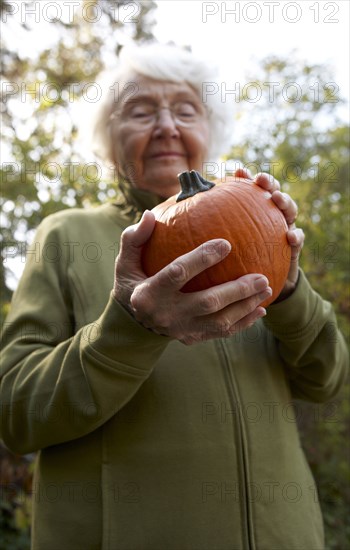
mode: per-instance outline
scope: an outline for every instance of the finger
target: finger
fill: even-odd
[[[190,345],[213,339],[230,337],[234,334],[251,326],[260,318],[266,315],[266,309],[259,307],[242,319],[240,319],[237,323],[230,325],[226,325],[215,322],[206,321],[201,323],[200,329],[195,332],[187,333],[177,339],[182,343],[186,345]]]
[[[193,316],[202,316],[211,314],[217,312],[234,303],[236,303],[258,294],[262,301],[272,295],[272,291],[268,284],[268,280],[265,276],[258,274],[249,274],[236,280],[212,287],[206,290],[192,293],[188,296],[188,300],[185,305]]]
[[[121,238],[121,246],[118,258],[120,257],[124,263],[135,263],[135,261],[139,262],[141,253],[142,246],[145,244],[150,237],[155,227],[155,219],[154,215],[151,211],[147,210],[143,214],[141,219],[138,223],[128,227],[123,232]]]
[[[287,233],[287,239],[291,247],[291,259],[292,261],[298,258],[299,255],[304,244],[305,236],[303,230],[300,228],[296,228],[289,230]]]
[[[253,314],[256,309],[261,306],[261,303],[272,294],[271,289],[266,289],[266,290],[239,302],[228,306],[218,314],[211,316],[214,319],[222,326],[222,331],[226,332],[230,334],[234,328],[240,321]]]
[[[185,336],[200,339],[203,331],[207,330],[209,325],[212,334],[230,330],[232,324],[252,311],[265,300],[272,295],[272,290],[268,286],[267,277],[260,275],[248,275],[243,277],[238,281],[222,284],[207,290],[182,295],[182,300],[177,302],[176,312],[171,313],[171,305],[166,304],[166,310],[162,312],[159,308],[150,315],[146,313],[146,307],[139,311],[136,297],[137,293],[133,295],[131,302],[136,319],[142,323],[145,327],[155,331],[160,334],[168,334],[169,328],[169,320],[173,318],[191,320]],[[146,299],[143,292],[142,296],[138,295],[138,302],[142,301],[144,306]],[[217,291],[219,289],[227,294],[224,301]],[[231,306],[233,301],[236,306],[233,311],[224,305]],[[233,296],[230,291],[229,286],[234,288]],[[215,298],[208,300],[207,296]],[[220,309],[220,315],[216,314]],[[217,315],[209,315],[213,312]]]
[[[260,306],[258,306],[255,310],[251,312],[235,324],[231,329],[231,331],[234,330],[233,334],[249,328],[254,325],[257,320],[265,316],[266,314],[266,309]]]
[[[187,344],[216,338],[224,338],[232,336],[234,334],[251,326],[260,318],[266,315],[266,309],[258,305],[246,315],[239,319],[234,320],[230,318],[224,319],[215,319],[208,318],[201,321],[200,329],[179,341]]]
[[[170,290],[179,290],[190,280],[196,275],[200,273],[209,267],[218,263],[228,255],[231,249],[231,244],[226,239],[214,239],[201,245],[192,251],[181,256],[157,273],[154,277],[157,281],[158,289]]]
[[[297,217],[298,213],[298,209],[297,205],[291,197],[287,193],[283,193],[279,191],[275,191],[272,195],[272,199],[276,205],[283,213],[285,218],[288,225],[292,225],[295,221]]]
[[[234,177],[248,179],[253,180],[253,177],[249,169],[242,167],[243,168],[238,168],[238,169],[234,171]]]
[[[255,176],[254,181],[254,183],[258,185],[264,189],[272,193],[275,191],[280,189],[280,185],[279,181],[275,179],[272,175],[265,173],[259,173]]]

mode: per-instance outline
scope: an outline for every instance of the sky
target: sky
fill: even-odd
[[[158,40],[164,42],[171,40],[178,44],[190,44],[194,53],[202,54],[220,65],[224,78],[232,79],[233,75],[239,81],[243,81],[247,70],[258,60],[270,54],[289,55],[295,49],[295,55],[309,63],[328,63],[334,70],[335,81],[339,88],[340,95],[346,98],[350,97],[349,89],[350,43],[349,38],[350,4],[349,0],[339,0],[335,2],[302,0],[294,3],[288,0],[272,1],[212,1],[208,2],[195,0],[159,0],[156,15],[157,25],[153,31]]]
[[[224,79],[243,81],[248,69],[257,61],[270,54],[274,54],[292,56],[290,52],[309,63],[328,63],[334,71],[335,82],[339,87],[339,94],[343,97],[350,99],[349,83],[350,19],[350,0],[338,0],[334,2],[326,0],[301,0],[297,1],[281,0],[236,0],[220,1],[184,0],[157,0],[154,15],[156,23],[153,29],[155,37],[162,42],[172,41],[180,45],[191,45],[193,52],[203,54],[211,62],[219,64]],[[52,18],[58,14],[63,21],[68,22],[74,5],[83,5],[83,0],[41,0],[34,3],[37,14],[31,18],[32,27],[35,31],[28,40],[27,35],[19,36],[13,47],[29,56],[34,56],[44,46],[56,43],[59,37],[59,28],[55,25],[45,24],[45,20]],[[103,0],[108,2],[114,17],[126,23],[138,15],[136,1],[126,2],[124,9],[115,10],[116,0]],[[9,3],[17,10],[16,18],[26,18],[25,0],[14,0]],[[4,24],[2,30],[5,36],[11,32],[11,22],[9,17],[9,24]],[[37,19],[33,27],[33,17]],[[17,26],[16,33],[20,32]],[[86,0],[87,4],[93,3]]]

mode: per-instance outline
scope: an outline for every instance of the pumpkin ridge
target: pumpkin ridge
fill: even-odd
[[[285,223],[283,215],[280,211],[270,207],[269,201],[270,197],[266,199],[258,187],[260,196],[253,193],[251,199],[255,204],[254,212],[246,211],[252,225],[254,225],[257,232],[261,238],[262,253],[259,257],[259,261],[261,265],[261,271],[268,279],[273,292],[272,297],[273,301],[278,296],[282,288],[278,282],[280,278],[280,271],[277,266],[282,257],[282,253],[281,249],[282,243],[281,235],[278,235],[276,231],[276,224],[273,222],[278,218]],[[254,215],[257,210],[261,211],[262,204],[260,199],[266,200],[267,207],[265,211],[264,224],[268,226],[266,230],[262,227],[260,218]],[[265,239],[265,234],[272,235],[267,242]],[[278,269],[278,273],[276,275],[276,269]],[[272,253],[270,247],[272,244]]]
[[[187,235],[191,235],[191,244],[192,242],[191,250],[203,244],[212,238],[209,239],[202,235],[202,229],[201,220],[197,221],[199,217],[198,212],[198,203],[203,201],[202,195],[197,194],[191,201],[187,201],[186,208],[188,212],[191,212],[186,223],[188,222],[188,231]],[[208,288],[213,285],[213,283],[210,277],[210,267],[204,271],[196,275],[189,281],[184,286],[183,290],[186,292],[198,283],[203,288]]]
[[[244,264],[241,252],[241,247],[239,241],[241,237],[241,231],[242,219],[236,216],[236,212],[232,213],[232,212],[228,205],[232,200],[233,196],[233,190],[229,188],[222,188],[222,201],[225,206],[223,210],[222,216],[227,234],[226,238],[230,241],[232,248],[226,263],[226,271],[231,280],[237,279],[236,274],[244,270]],[[229,228],[232,223],[232,219],[234,219],[236,225],[234,229],[237,231],[237,236],[235,239],[230,232]],[[234,198],[240,208],[241,202],[238,193]],[[232,264],[234,265],[232,274]]]

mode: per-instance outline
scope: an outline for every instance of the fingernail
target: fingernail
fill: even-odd
[[[254,286],[255,290],[260,291],[265,290],[269,283],[268,279],[264,276],[260,276],[256,278],[254,282]]]
[[[150,211],[147,209],[143,212],[141,219],[140,218],[140,223],[144,218],[146,213]]]
[[[213,241],[209,241],[203,244],[202,251],[202,259],[204,263],[213,262],[218,262],[217,258],[222,261],[229,253],[231,249],[231,244],[227,241],[221,241],[217,242]]]
[[[214,247],[215,253],[216,253],[220,256],[224,257],[225,256],[230,252],[231,248],[231,244],[227,241],[221,241],[217,243],[215,243]]]
[[[144,218],[145,214],[146,211],[144,211],[141,217],[137,223],[135,223],[135,230],[137,229],[138,225],[140,225],[142,222]]]
[[[263,300],[271,296],[272,294],[272,289],[269,287],[266,288],[266,289],[259,294],[259,299]]]
[[[256,311],[255,319],[249,323],[248,327],[246,328],[249,328],[253,326],[257,320],[265,316],[266,316],[266,309],[260,306]]]

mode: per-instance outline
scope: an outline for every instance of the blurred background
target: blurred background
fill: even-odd
[[[24,266],[26,249],[40,221],[49,214],[67,208],[92,206],[115,197],[115,180],[82,145],[77,138],[79,113],[83,107],[86,116],[100,98],[96,80],[98,73],[115,65],[116,53],[129,42],[155,40],[183,45],[219,66],[220,76],[217,87],[206,87],[206,93],[220,93],[222,100],[233,102],[236,125],[231,149],[209,169],[214,177],[222,177],[240,162],[252,170],[271,172],[298,203],[300,212],[298,221],[307,236],[301,263],[313,286],[335,306],[343,333],[349,342],[349,15],[349,1],[247,2],[243,0],[234,2],[87,0],[57,2],[0,0],[1,34],[1,260],[0,265],[2,322],[6,316],[12,295]],[[319,405],[296,402],[294,420],[299,424],[302,443],[316,480],[326,528],[327,549],[344,550],[350,546],[349,381],[339,396],[331,403]],[[25,550],[29,548],[32,478],[34,456],[15,456],[0,445],[1,477],[0,510],[1,549]]]

